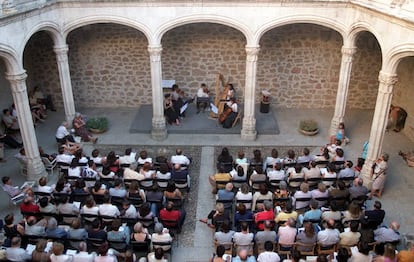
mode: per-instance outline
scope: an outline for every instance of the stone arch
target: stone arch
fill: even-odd
[[[331,29],[337,31],[344,39],[345,31],[345,25],[342,24],[335,20],[323,17],[311,16],[300,16],[296,15],[294,16],[290,16],[279,19],[265,24],[256,31],[253,39],[252,40],[255,45],[257,45],[264,34],[269,31],[273,29],[284,25],[300,23],[315,24],[323,26]]]
[[[404,45],[400,45],[393,48],[388,52],[384,56],[383,69],[381,69],[385,72],[392,74],[397,74],[397,71],[398,65],[403,58],[411,56],[414,56],[414,44],[402,44]]]
[[[146,36],[148,43],[152,43],[152,33],[149,27],[146,26],[146,25],[133,20],[122,17],[114,16],[90,16],[70,22],[63,30],[63,36],[65,40],[70,32],[80,27],[92,24],[103,23],[111,23],[118,24],[130,27],[138,30]]]
[[[47,32],[50,37],[55,45],[61,45],[65,44],[64,41],[63,37],[58,25],[54,23],[50,22],[45,22],[37,25],[30,30],[25,37],[23,41],[23,46],[21,55],[23,55],[24,49],[24,48],[30,39],[36,32],[43,31]]]
[[[160,45],[163,35],[170,30],[183,25],[194,23],[212,23],[219,24],[231,27],[241,32],[245,36],[247,45],[250,45],[252,37],[252,33],[247,26],[233,19],[226,17],[214,15],[192,15],[190,16],[182,17],[178,19],[174,20],[163,25],[157,29],[155,34],[154,39],[153,45]]]
[[[379,45],[381,50],[383,50],[382,46],[383,46],[381,39],[380,37],[379,39],[379,33],[372,27],[367,23],[363,22],[359,22],[350,26],[349,33],[348,31],[347,36],[345,39],[344,45],[355,46],[356,40],[356,39],[361,32],[366,31],[372,34],[378,42]]]
[[[24,71],[21,67],[19,61],[17,53],[14,49],[6,45],[4,45],[0,44],[0,58],[3,58],[4,61],[7,69],[7,74],[16,74],[23,73]]]

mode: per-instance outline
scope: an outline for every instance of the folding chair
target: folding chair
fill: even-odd
[[[51,161],[46,157],[42,157],[42,161],[46,170],[51,172],[50,173],[53,177],[54,168],[55,168],[57,164],[56,159],[55,159],[52,161]]]

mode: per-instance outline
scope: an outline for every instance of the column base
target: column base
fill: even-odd
[[[254,118],[245,118],[247,117],[243,118],[243,124],[241,132],[241,136],[242,140],[248,141],[252,141],[256,140],[257,136],[257,132],[255,127],[256,121],[256,119]]]
[[[162,141],[166,139],[168,134],[167,135],[167,131],[164,117],[160,117],[162,118],[153,118],[152,121],[152,126],[151,135],[152,139],[156,140],[157,141]]]
[[[332,118],[330,127],[329,132],[329,139],[331,136],[336,134],[338,129],[339,123],[343,122],[342,121],[341,119],[337,118],[333,117],[335,118]]]
[[[360,176],[363,180],[363,185],[367,187],[370,191],[372,186],[374,180],[373,180],[371,176],[372,166],[374,161],[371,161],[367,159],[361,171]]]
[[[48,174],[44,167],[44,166],[40,158],[36,158],[31,161],[29,160],[27,172],[27,180],[36,181],[37,184],[37,182],[42,176],[46,176],[46,178]]]

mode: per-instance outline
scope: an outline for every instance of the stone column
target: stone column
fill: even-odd
[[[394,85],[397,81],[397,77],[396,75],[381,71],[379,74],[379,88],[371,129],[369,140],[369,144],[367,156],[366,160],[361,173],[364,180],[364,185],[370,189],[373,181],[370,176],[371,172],[371,168],[376,159],[379,157],[382,152],[382,148],[384,137],[385,132],[388,120],[389,110],[391,104],[392,98],[392,94]]]
[[[241,137],[244,140],[248,140],[252,141],[256,139],[257,135],[256,127],[255,110],[255,103],[256,81],[257,61],[258,55],[260,48],[257,46],[246,46],[246,71],[245,82],[244,105],[244,115],[242,124]]]
[[[61,46],[55,46],[54,51],[56,54],[58,68],[62,94],[63,101],[65,112],[66,121],[71,125],[75,114],[75,108],[72,87],[68,59],[68,45],[63,45]]]
[[[36,138],[35,131],[28,98],[26,83],[25,83],[27,76],[25,72],[18,74],[7,74],[6,78],[10,81],[14,103],[16,107],[18,122],[19,123],[21,136],[24,144],[25,151],[28,161],[28,172],[27,179],[37,181],[42,175],[47,175],[39,153],[38,144]]]
[[[330,136],[335,135],[338,129],[339,123],[344,121],[344,118],[348,93],[349,88],[349,84],[352,66],[353,55],[357,52],[355,47],[349,47],[343,46],[341,50],[342,54],[341,66],[340,71],[336,102],[334,115],[331,121],[331,124],[329,132]]]
[[[162,84],[162,73],[161,58],[162,46],[149,46],[148,49],[150,55],[151,71],[152,98],[153,109],[152,128],[151,135],[154,140],[160,141],[166,139],[167,135],[166,123],[164,115],[163,97]]]

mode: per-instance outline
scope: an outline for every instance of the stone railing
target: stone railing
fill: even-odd
[[[252,2],[251,0],[180,0],[179,3],[184,4],[187,2],[193,5],[211,4],[218,3],[222,5],[226,3],[230,5],[239,4],[253,4],[257,5],[269,3],[291,4],[310,3],[329,3],[331,4],[348,2],[375,10],[383,13],[388,14],[404,19],[412,21],[414,20],[414,1],[406,0],[261,0]],[[165,3],[171,5],[175,2],[171,1],[161,0],[131,0],[125,1],[115,0],[111,1],[105,0],[38,0],[34,1],[26,0],[0,0],[0,19],[3,18],[36,9],[40,9],[46,6],[52,5],[56,3],[75,3],[79,4],[86,3],[126,3],[145,3],[158,4]]]

